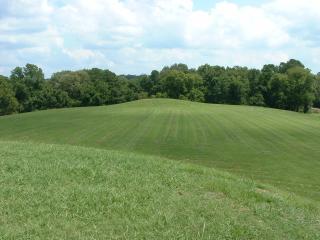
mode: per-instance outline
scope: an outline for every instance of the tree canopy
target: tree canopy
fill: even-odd
[[[44,109],[85,106],[94,106],[114,104],[145,98],[156,98],[154,97],[181,99],[199,102],[229,104],[241,104],[270,107],[295,111],[308,112],[312,106],[320,108],[320,73],[315,75],[298,60],[291,59],[287,62],[280,63],[278,66],[270,64],[264,65],[261,70],[238,66],[232,67],[213,66],[206,64],[201,66],[197,69],[191,69],[185,64],[176,64],[164,67],[161,71],[154,70],[148,75],[117,75],[111,71],[95,68],[76,71],[65,71],[54,73],[49,79],[45,79],[42,69],[35,65],[31,64],[13,69],[9,78],[0,75],[0,115],[18,112],[25,112]]]
[[[15,97],[14,92],[11,87],[7,78],[3,76],[0,75],[0,115],[3,115],[10,114],[17,111],[18,109],[18,102],[16,98]]]

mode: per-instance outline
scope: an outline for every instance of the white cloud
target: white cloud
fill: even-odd
[[[96,57],[101,57],[101,54],[98,54],[93,51],[85,49],[80,49],[72,50],[64,49],[63,52],[69,56],[71,58],[77,61],[85,60]]]
[[[44,62],[44,69],[60,70],[61,64],[65,64],[64,68],[94,66],[109,67],[119,73],[132,73],[147,72],[154,68],[160,68],[165,65],[175,62],[185,62],[192,66],[207,63],[211,64],[259,66],[264,63],[275,63],[292,58],[299,58],[308,65],[316,70],[319,63],[320,25],[320,0],[275,0],[259,5],[251,6],[238,4],[234,1],[221,1],[206,11],[193,10],[193,0],[62,0],[58,6],[54,0],[0,0],[3,2],[0,11],[0,56],[10,55],[10,57],[0,59],[0,65],[2,72],[10,66],[23,65],[28,61],[36,62]]]
[[[100,36],[104,34],[112,34],[135,35],[139,33],[140,31],[137,21],[137,16],[130,9],[126,7],[124,3],[118,0],[73,0],[68,2],[68,4],[59,9],[56,10],[56,15],[54,19],[61,30],[74,33],[85,38],[90,37],[90,34],[96,34]]]
[[[241,48],[247,46],[257,45],[267,47],[277,47],[287,43],[290,39],[290,37],[278,22],[269,17],[267,12],[260,8],[247,6],[241,7],[235,4],[226,2],[222,2],[217,4],[210,12],[197,11],[192,13],[187,23],[188,23],[186,30],[186,38],[189,45],[198,47],[203,46],[210,48],[214,47]]]

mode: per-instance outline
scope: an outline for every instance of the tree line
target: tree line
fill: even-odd
[[[53,74],[50,79],[45,79],[42,69],[35,65],[31,64],[13,69],[9,77],[0,76],[0,115],[4,115],[19,112],[27,112],[55,108],[107,105],[121,103],[146,98],[168,98],[188,100],[197,102],[262,106],[295,111],[308,112],[312,106],[320,108],[320,73],[315,75],[299,61],[293,59],[279,65],[267,64],[261,69],[250,69],[246,67],[227,67],[203,65],[196,69],[189,68],[184,64],[176,64],[164,67],[161,71],[152,71],[150,75],[117,75],[110,71],[96,68],[77,71],[62,71]]]

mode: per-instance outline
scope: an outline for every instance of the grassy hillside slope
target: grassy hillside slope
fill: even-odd
[[[316,199],[320,199],[320,116],[311,114],[307,115],[291,112],[272,109],[243,106],[213,105],[173,100],[156,99],[152,100],[144,100],[112,106],[53,110],[0,117],[0,139],[4,140],[25,141],[77,145],[142,153],[156,155],[173,159],[186,161],[222,169],[267,183]]]
[[[144,156],[136,154],[72,146],[66,146],[26,143],[0,142],[0,239],[320,239],[320,209],[313,202],[278,191],[271,187],[238,178],[206,167],[172,161],[156,157]]]

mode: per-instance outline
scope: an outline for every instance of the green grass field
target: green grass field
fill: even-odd
[[[149,239],[320,239],[320,209],[318,203],[277,190],[273,187],[246,180],[210,168],[170,160],[159,157],[82,147],[0,141],[0,239]]]
[[[221,169],[287,190],[316,200],[320,200],[320,116],[316,114],[302,114],[293,112],[257,107],[201,104],[183,101],[160,99],[144,100],[112,106],[51,110],[0,117],[0,139],[17,141],[64,144],[75,145],[148,154],[189,162]]]
[[[110,106],[51,110],[0,117],[0,239],[294,239],[320,239],[320,114],[302,114],[272,109],[243,106],[214,105],[163,99],[151,99]]]

